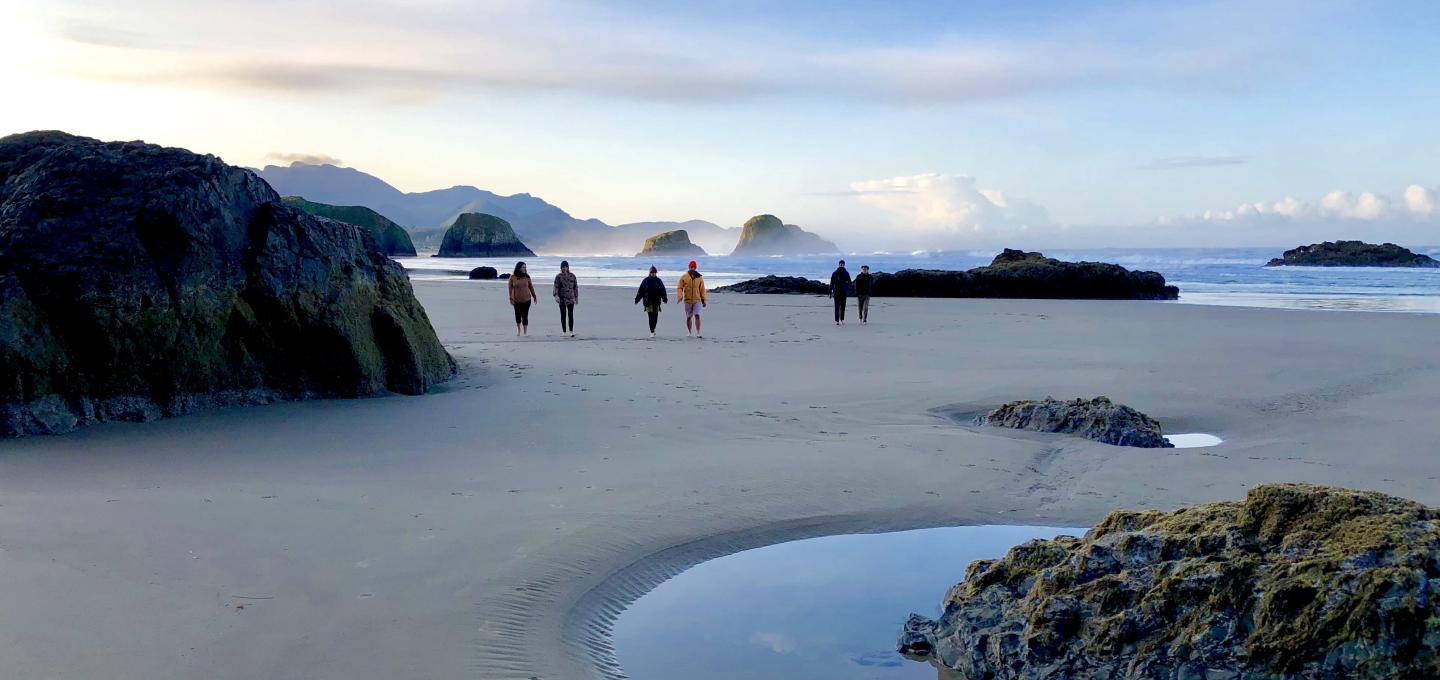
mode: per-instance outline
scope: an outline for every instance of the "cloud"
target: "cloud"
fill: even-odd
[[[1312,201],[1286,197],[1276,201],[1247,203],[1229,209],[1209,210],[1176,218],[1162,218],[1160,222],[1215,222],[1276,221],[1307,222],[1383,222],[1426,221],[1430,218],[1440,216],[1437,206],[1440,187],[1433,189],[1411,184],[1403,192],[1399,200],[1377,192],[1332,191]]]
[[[929,173],[883,179],[851,182],[849,194],[863,204],[877,209],[889,221],[889,229],[869,236],[887,241],[882,247],[921,248],[964,248],[1008,242],[1050,231],[1054,228],[1044,208],[1033,202],[1007,195],[1001,191],[979,187],[975,178],[967,175]]]
[[[1155,159],[1142,168],[1163,170],[1235,165],[1247,163],[1250,159],[1245,156],[1174,156]]]
[[[1412,245],[1431,245],[1440,240],[1440,187],[1428,188],[1417,184],[1408,186],[1397,199],[1381,192],[1336,190],[1310,200],[1289,196],[1277,200],[1246,203],[1238,206],[1158,219],[1149,225],[1139,225],[1127,231],[1135,237],[1165,245],[1227,246],[1296,244],[1338,239],[1383,240]]]
[[[338,166],[343,165],[341,160],[332,156],[321,154],[272,152],[267,154],[266,158],[280,163],[314,165],[333,165]]]
[[[787,654],[792,652],[796,649],[797,643],[791,636],[780,632],[756,632],[751,637],[750,642],[778,654]]]

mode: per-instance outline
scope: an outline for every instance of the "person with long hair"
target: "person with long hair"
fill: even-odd
[[[575,336],[574,327],[574,309],[578,301],[578,282],[576,277],[570,270],[568,261],[561,261],[560,272],[556,275],[553,286],[553,296],[560,308],[562,335]]]
[[[653,266],[649,268],[649,275],[643,279],[635,296],[635,304],[644,303],[644,309],[648,316],[649,326],[652,339],[656,337],[656,329],[662,304],[668,303],[668,297],[665,286],[659,277],[657,268]]]
[[[518,336],[528,335],[528,316],[530,307],[536,296],[531,278],[528,273],[525,262],[521,261],[516,264],[514,271],[508,281],[509,300],[513,307]]]

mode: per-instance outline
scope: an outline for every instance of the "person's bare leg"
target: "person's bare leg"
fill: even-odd
[[[695,317],[695,333],[696,337],[703,337],[701,330],[701,317],[697,314]]]

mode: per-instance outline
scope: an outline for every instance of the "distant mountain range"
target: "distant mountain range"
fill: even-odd
[[[456,186],[446,189],[413,193],[403,192],[374,176],[352,168],[295,163],[287,167],[271,165],[257,171],[278,193],[327,204],[366,206],[407,228],[419,250],[438,248],[445,231],[459,214],[475,212],[490,214],[508,221],[526,245],[540,254],[588,255],[630,255],[640,250],[645,240],[657,233],[679,229],[687,230],[692,241],[713,253],[729,253],[739,239],[740,228],[725,228],[705,220],[640,222],[613,226],[597,219],[577,219],[564,210],[528,193],[505,196],[471,186]]]

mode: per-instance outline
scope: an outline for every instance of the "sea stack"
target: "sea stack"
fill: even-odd
[[[787,225],[774,215],[764,214],[752,217],[744,224],[738,241],[731,254],[745,256],[797,255],[815,254],[834,254],[839,252],[838,248],[832,243],[795,225]]]
[[[1440,268],[1440,262],[1430,256],[1416,253],[1392,243],[1377,245],[1354,240],[1346,241],[1325,242],[1298,247],[1284,252],[1281,258],[1271,259],[1265,266],[1354,267]]]
[[[455,365],[439,341],[401,266],[386,256],[368,231],[286,206],[268,184],[248,170],[230,166],[215,157],[138,142],[104,142],[53,131],[0,137],[0,432],[2,436],[64,432],[101,421],[144,421],[213,406],[316,397],[357,397],[390,391],[416,395],[453,374]]]
[[[670,256],[695,257],[707,255],[706,250],[691,242],[687,231],[683,229],[660,232],[646,239],[642,249],[636,257],[651,256]]]
[[[875,275],[873,294],[878,297],[1010,298],[1063,299],[1115,299],[1158,300],[1177,299],[1179,288],[1167,284],[1163,275],[1150,271],[1132,271],[1116,264],[1096,262],[1068,262],[1046,257],[1040,253],[1005,248],[988,266],[962,271],[909,269]]]
[[[339,206],[309,201],[300,196],[286,196],[281,200],[287,205],[294,207],[312,215],[328,218],[351,224],[367,231],[375,237],[381,249],[385,254],[393,256],[415,256],[417,253],[410,236],[401,226],[368,207],[360,206]]]
[[[508,222],[493,215],[482,213],[464,213],[457,217],[444,235],[437,257],[532,257],[536,254],[522,243]]]

